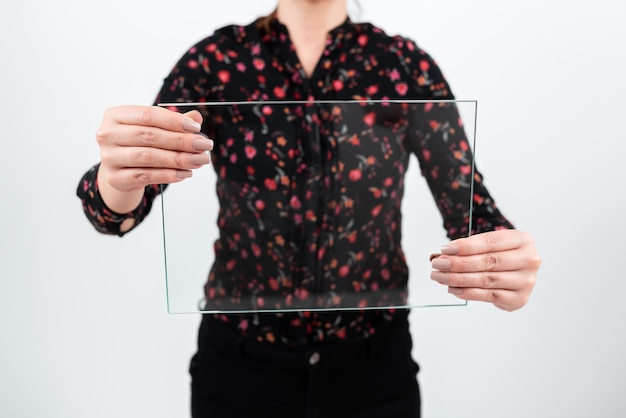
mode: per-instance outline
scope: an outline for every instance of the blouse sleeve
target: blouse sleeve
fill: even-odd
[[[117,213],[108,208],[102,199],[98,190],[97,175],[99,165],[98,163],[84,174],[80,181],[76,193],[82,202],[83,210],[87,218],[97,231],[106,234],[122,236],[140,224],[150,212],[154,200],[167,185],[150,185],[146,186],[143,199],[137,208],[131,212],[124,214]],[[210,93],[207,88],[208,82],[208,54],[203,45],[209,43],[211,38],[207,38],[190,49],[180,59],[166,78],[153,104],[169,102],[195,102],[206,101]],[[135,219],[130,230],[124,232],[120,231],[121,224],[127,219]],[[182,108],[181,111],[188,111],[192,108]],[[178,111],[176,107],[172,105],[171,110]]]
[[[409,41],[404,46],[405,53],[404,58],[405,69],[409,74],[414,93],[429,100],[436,101],[417,105],[413,112],[414,116],[410,122],[408,137],[410,150],[417,156],[422,174],[425,178],[443,219],[443,224],[449,238],[453,239],[488,231],[513,228],[512,224],[500,211],[484,184],[483,177],[477,169],[472,172],[473,153],[468,141],[456,103],[449,101],[455,98],[437,63],[425,52]],[[469,225],[471,211],[471,232]]]

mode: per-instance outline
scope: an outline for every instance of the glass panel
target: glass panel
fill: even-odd
[[[163,231],[168,311],[174,313],[365,309],[467,305],[447,292],[446,287],[431,281],[429,256],[448,240],[446,234],[458,237],[470,235],[477,101],[360,101],[197,103],[161,104],[176,111],[200,110],[205,116],[203,131],[216,142],[212,164],[195,171],[192,178],[165,188],[162,198]]]

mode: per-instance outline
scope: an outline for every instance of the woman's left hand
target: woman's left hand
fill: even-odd
[[[487,232],[452,241],[441,249],[441,254],[431,261],[433,270],[431,279],[448,286],[448,291],[461,299],[490,302],[500,309],[511,311],[521,308],[527,303],[535,283],[537,272],[541,264],[541,259],[529,234],[518,230],[500,230]]]

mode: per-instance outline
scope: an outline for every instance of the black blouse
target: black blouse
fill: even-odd
[[[215,259],[205,286],[205,297],[213,309],[267,309],[312,306],[323,308],[401,305],[405,303],[408,270],[401,244],[402,225],[401,208],[405,175],[411,153],[415,154],[441,214],[449,238],[468,236],[471,154],[455,104],[405,105],[393,100],[426,99],[454,100],[447,82],[433,59],[408,38],[389,36],[371,24],[346,21],[328,34],[326,48],[312,75],[307,77],[299,62],[286,27],[274,18],[266,29],[255,22],[247,26],[226,26],[192,47],[179,61],[163,84],[155,103],[255,101],[247,106],[198,106],[204,117],[203,132],[216,141],[212,156],[217,182],[219,236],[215,242]],[[406,317],[406,310],[363,310],[355,311],[237,314],[219,314],[219,318],[255,340],[297,345],[318,341],[335,341],[367,336],[383,323]],[[96,190],[97,165],[85,175],[77,191],[87,216],[99,232],[121,235],[120,224],[126,218],[135,218],[135,226],[146,216],[160,189],[158,185],[147,186],[144,199],[136,210],[123,216],[107,209]],[[499,212],[476,171],[474,179],[472,234],[513,226]],[[362,100],[362,106],[340,104],[336,100]],[[284,101],[284,105],[267,106],[266,101]],[[189,111],[174,105],[171,110]]]

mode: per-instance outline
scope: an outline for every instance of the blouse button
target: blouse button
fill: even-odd
[[[320,354],[317,352],[313,352],[309,358],[309,364],[313,366],[314,365],[315,365],[319,362],[320,358]]]

